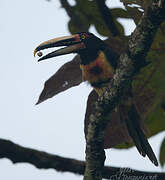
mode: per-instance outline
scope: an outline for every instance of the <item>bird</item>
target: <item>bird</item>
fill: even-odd
[[[109,82],[110,82],[114,75],[115,71],[119,64],[119,60],[120,54],[116,52],[111,48],[102,40],[100,38],[89,32],[81,32],[76,34],[52,39],[44,42],[35,48],[34,52],[34,56],[37,54],[42,57],[37,61],[41,61],[63,55],[73,53],[79,54],[81,60],[80,63],[80,67],[82,74],[83,80],[88,82],[94,89],[98,96],[101,96],[103,92],[103,87]],[[158,167],[158,162],[156,157],[141,127],[140,122],[140,116],[133,102],[133,97],[131,87],[130,87],[124,98],[124,103],[121,103],[119,106],[123,113],[121,118],[125,120],[125,122],[129,135],[132,139],[138,151],[143,157],[147,156],[154,165]],[[45,49],[57,47],[62,47],[60,46],[64,46],[64,47],[56,50],[44,56],[42,56],[41,50],[45,50]],[[117,112],[119,109],[116,108]]]

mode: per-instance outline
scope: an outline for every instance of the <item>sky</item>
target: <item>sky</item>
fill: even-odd
[[[0,32],[1,40],[0,47],[1,51],[0,72],[1,91],[0,96],[0,106],[1,110],[0,117],[1,124],[0,129],[0,138],[8,139],[23,146],[33,148],[57,155],[84,160],[85,158],[85,141],[83,131],[83,122],[86,106],[87,97],[91,90],[90,86],[84,83],[77,87],[72,88],[39,105],[35,106],[35,104],[46,80],[53,74],[65,63],[72,59],[75,55],[70,55],[58,57],[54,60],[38,63],[36,58],[33,57],[33,50],[37,45],[46,40],[57,37],[70,34],[67,28],[67,23],[69,19],[65,12],[61,7],[59,1],[55,0],[48,2],[45,0],[23,0],[1,0],[0,5]],[[23,179],[27,180],[31,179],[50,180],[58,179],[62,180],[67,179],[78,180],[82,179],[82,176],[78,176],[71,173],[59,173],[54,170],[40,170],[29,164],[25,163],[17,164],[13,165],[9,159],[0,159],[0,179],[10,180],[11,178],[19,180]],[[161,167],[156,167],[146,158],[141,157],[135,147],[128,150],[106,150],[106,154],[107,158],[105,164],[113,166],[128,167],[140,170],[153,171],[162,171]],[[164,134],[162,132],[149,140],[158,158],[159,152],[159,148]],[[120,20],[120,22],[126,25],[126,34],[130,34],[135,27],[133,21]],[[111,7],[122,6],[117,0],[112,0],[107,2]],[[90,31],[97,35],[94,27],[90,27]],[[73,0],[70,3],[74,4]]]

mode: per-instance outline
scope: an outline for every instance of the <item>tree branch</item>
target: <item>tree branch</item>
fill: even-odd
[[[70,5],[67,0],[60,0],[60,2],[62,6],[66,11],[68,15],[71,19],[71,20],[75,27],[77,27],[77,29],[80,29],[82,31],[87,31],[87,27],[83,20],[81,18],[81,13],[71,6]]]
[[[73,9],[70,5],[67,0],[60,0],[60,2],[62,6],[66,11],[69,17],[72,17],[74,14]]]
[[[30,148],[26,148],[16,144],[8,140],[0,139],[0,158],[6,158],[10,159],[13,163],[22,163],[24,162],[29,163],[40,169],[49,169],[51,168],[61,172],[71,172],[77,174],[84,174],[85,164],[83,161],[73,160],[75,159],[66,158],[55,155],[50,154],[42,151],[35,150]]]
[[[113,36],[119,36],[120,34],[120,33],[115,23],[114,22],[113,17],[108,7],[106,6],[105,1],[101,0],[96,0],[96,1],[99,11],[100,12],[104,22],[106,25],[108,29]]]
[[[165,20],[165,0],[152,0],[151,4],[148,7],[145,11],[143,16],[140,21],[135,30],[131,36],[129,41],[127,53],[120,55],[120,63],[112,80],[108,87],[105,87],[103,95],[99,98],[95,104],[95,109],[94,113],[90,117],[90,123],[88,127],[87,143],[86,148],[86,167],[85,171],[84,180],[102,180],[102,172],[104,164],[105,156],[103,145],[104,137],[104,132],[105,128],[108,123],[109,119],[106,119],[106,115],[112,111],[120,102],[126,89],[130,86],[132,81],[132,77],[145,65],[145,58],[150,48],[154,38],[156,32],[161,23]]]
[[[85,170],[85,163],[86,162],[73,159],[61,157],[56,155],[50,154],[45,152],[32,149],[23,147],[12,142],[7,140],[1,139],[0,140],[0,158],[6,158],[10,159],[13,163],[29,163],[40,169],[55,169],[56,171],[63,172],[69,172],[81,175],[83,175]],[[103,170],[103,175],[102,173],[103,178],[109,179],[115,176],[124,175],[131,177],[129,176],[138,176],[136,177],[143,176],[143,177],[150,176],[157,177],[157,180],[164,180],[165,178],[165,173],[151,172],[136,171],[136,170],[126,168],[110,167],[106,166]]]

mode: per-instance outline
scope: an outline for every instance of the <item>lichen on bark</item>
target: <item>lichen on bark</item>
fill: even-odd
[[[95,109],[94,113],[90,117],[90,123],[88,127],[87,143],[86,148],[86,168],[84,178],[84,180],[102,180],[102,170],[104,163],[104,153],[105,155],[103,144],[104,138],[103,133],[104,135],[104,130],[109,121],[106,118],[107,112],[112,112],[115,106],[119,104],[122,98],[124,92],[130,85],[132,81],[133,76],[145,65],[145,58],[151,46],[154,39],[155,34],[159,26],[165,19],[165,1],[161,0],[157,1],[153,0],[147,8],[144,13],[134,32],[132,34],[129,40],[127,52],[120,56],[120,64],[116,71],[114,77],[110,83],[106,86],[102,95],[95,104]]]

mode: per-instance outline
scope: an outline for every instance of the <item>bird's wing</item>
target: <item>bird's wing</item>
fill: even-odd
[[[126,143],[130,143],[131,141],[131,139],[128,133],[126,125],[124,121],[121,121],[120,114],[121,113],[117,110],[115,110],[110,114],[108,115],[109,117],[110,122],[108,124],[105,131],[104,146],[105,149],[109,148],[114,147],[114,146],[124,142]],[[94,102],[96,101],[98,97],[98,96],[94,89],[90,94],[88,98],[86,111],[84,124],[84,128],[85,136],[87,135],[89,120],[90,115],[92,112],[94,108],[93,107]]]

